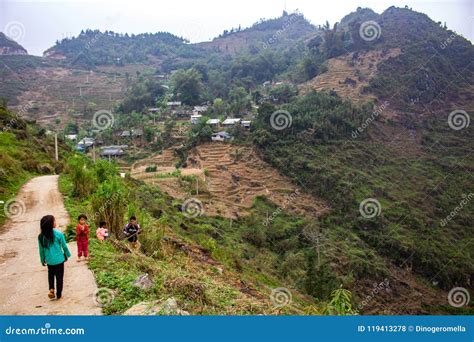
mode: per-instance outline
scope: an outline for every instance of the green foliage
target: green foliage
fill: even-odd
[[[33,124],[28,124],[22,119],[10,111],[6,109],[5,104],[0,103],[0,199],[7,203],[27,180],[36,175],[45,174],[50,174],[63,169],[62,162],[56,162],[54,159],[54,142],[53,137],[44,135],[44,130]],[[68,148],[60,141],[59,144],[59,154],[62,159]],[[5,209],[0,210],[0,224],[5,218]]]
[[[79,36],[71,38],[64,38],[53,47],[46,52],[50,53],[53,52],[63,54],[67,58],[66,63],[78,66],[113,65],[122,65],[126,63],[133,63],[146,62],[150,55],[155,55],[168,56],[173,55],[178,47],[188,48],[183,39],[166,32],[160,32],[151,34],[147,33],[136,35],[121,34],[111,31],[87,30],[81,32]]]
[[[94,214],[94,221],[97,223],[102,220],[106,222],[111,233],[116,237],[120,237],[124,223],[127,203],[127,191],[121,179],[117,177],[114,177],[101,183],[91,198],[91,207]]]
[[[97,181],[94,172],[90,159],[86,158],[82,155],[76,154],[68,160],[67,170],[71,177],[73,184],[73,196],[82,198],[91,195],[97,185]]]
[[[180,70],[174,73],[171,80],[173,87],[173,91],[174,95],[184,103],[188,105],[196,105],[201,103],[202,97],[203,88],[202,79],[202,75],[195,69],[190,69],[186,70]]]
[[[145,168],[145,172],[150,173],[156,172],[157,171],[157,167],[155,166],[148,166]]]
[[[143,111],[146,107],[150,107],[155,106],[156,102],[163,98],[165,96],[166,90],[161,82],[159,82],[153,79],[146,78],[142,78],[134,84],[127,92],[124,98],[119,107],[119,111],[123,113],[130,113],[134,111],[139,112]]]
[[[341,288],[334,290],[331,294],[331,299],[329,303],[325,309],[325,314],[336,315],[357,315],[357,310],[353,309],[352,300],[352,293],[349,291],[341,287]]]

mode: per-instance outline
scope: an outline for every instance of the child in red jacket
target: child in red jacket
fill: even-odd
[[[76,238],[78,250],[78,257],[77,262],[81,261],[80,260],[83,255],[86,261],[89,259],[88,247],[89,233],[89,227],[87,224],[87,215],[81,214],[78,218],[78,223],[76,227]]]

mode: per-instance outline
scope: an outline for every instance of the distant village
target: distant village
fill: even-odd
[[[92,151],[94,159],[96,157],[107,159],[113,159],[122,157],[129,146],[128,143],[133,139],[141,139],[144,134],[143,128],[132,128],[125,130],[121,130],[114,132],[114,136],[124,144],[110,145],[104,145],[104,141],[91,137],[85,137],[79,140],[78,134],[67,134],[65,138],[75,143],[75,147],[78,152],[88,153]],[[187,130],[194,125],[200,124],[209,108],[209,104],[205,104],[191,107],[185,105],[180,101],[170,101],[166,103],[166,111],[155,107],[147,108],[143,114],[153,118],[153,125],[162,124],[167,119],[172,119]],[[250,129],[252,123],[252,119],[226,117],[225,119],[211,118],[205,122],[214,132],[211,137],[211,142],[228,142],[233,139],[232,135],[228,132],[228,128],[239,126],[245,129]]]

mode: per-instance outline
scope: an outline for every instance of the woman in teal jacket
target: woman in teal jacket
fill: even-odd
[[[55,291],[54,280],[56,277],[56,298],[60,299],[62,295],[64,270],[64,263],[71,255],[66,243],[64,234],[55,229],[56,227],[56,222],[54,216],[48,215],[42,218],[40,223],[41,231],[38,237],[40,260],[43,266],[47,265],[48,269],[49,292],[47,296],[51,299],[55,299]]]

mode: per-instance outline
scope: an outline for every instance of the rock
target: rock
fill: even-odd
[[[160,309],[160,308],[157,303],[151,302],[142,302],[135,305],[130,308],[125,312],[124,311],[124,315],[137,316],[157,315]]]
[[[189,312],[180,309],[175,298],[169,298],[162,304],[161,308],[160,313],[164,315],[174,315],[185,316],[189,315]]]
[[[157,302],[142,302],[135,305],[128,309],[123,315],[138,316],[161,315],[169,315],[186,316],[190,315],[189,312],[180,309],[177,302],[175,298],[172,297],[161,303]]]
[[[152,287],[153,286],[153,282],[152,281],[147,273],[144,274],[139,276],[133,283],[133,285],[142,289],[142,290],[146,290]]]

